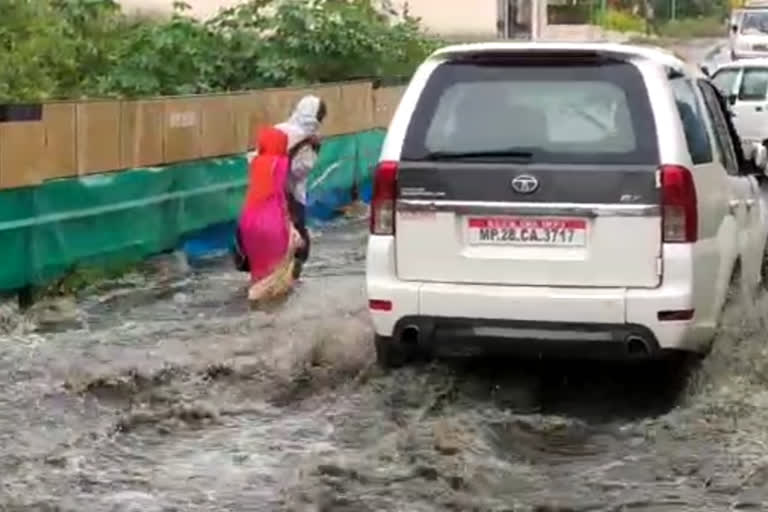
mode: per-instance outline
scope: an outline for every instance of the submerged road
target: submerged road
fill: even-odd
[[[315,234],[314,253],[303,282],[283,306],[271,312],[250,312],[245,301],[245,276],[233,271],[226,257],[192,268],[172,256],[157,257],[132,275],[102,283],[76,299],[46,300],[22,317],[5,320],[0,348],[0,511],[529,511],[695,511],[760,510],[768,507],[768,349],[765,331],[768,299],[733,304],[710,357],[684,375],[658,365],[629,366],[570,362],[532,364],[513,360],[442,362],[385,373],[374,367],[363,286],[366,222],[348,219]]]
[[[731,309],[713,354],[686,378],[658,366],[629,367],[568,362],[533,365],[514,361],[439,363],[384,373],[375,368],[364,306],[363,281],[365,221],[345,221],[317,234],[316,251],[305,280],[283,307],[271,313],[249,312],[244,301],[244,276],[233,271],[225,258],[191,270],[171,257],[158,258],[137,274],[99,285],[69,310],[58,301],[39,305],[14,332],[0,338],[0,510],[117,511],[398,511],[613,511],[758,510],[768,505],[768,355],[763,328],[767,304],[740,304]]]

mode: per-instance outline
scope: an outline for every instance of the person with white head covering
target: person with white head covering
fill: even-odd
[[[296,262],[294,266],[294,277],[298,278],[305,263],[309,256],[310,240],[306,225],[307,181],[310,172],[316,163],[320,146],[318,131],[326,115],[326,105],[320,98],[314,95],[307,95],[300,99],[288,120],[275,126],[279,130],[285,133],[288,138],[288,149],[291,160],[291,164],[288,185],[289,206],[294,225],[303,240],[303,246],[296,253]]]

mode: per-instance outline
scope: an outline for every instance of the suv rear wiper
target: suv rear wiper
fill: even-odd
[[[531,159],[534,153],[531,151],[527,151],[519,149],[496,149],[494,150],[485,150],[458,152],[446,151],[440,151],[430,152],[425,155],[424,160],[459,160],[464,158],[503,157],[523,159]]]

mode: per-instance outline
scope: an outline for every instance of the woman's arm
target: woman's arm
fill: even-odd
[[[298,183],[306,180],[309,174],[314,167],[317,161],[318,155],[312,145],[308,144],[304,144],[296,153],[293,157],[291,165],[291,175],[293,183]]]

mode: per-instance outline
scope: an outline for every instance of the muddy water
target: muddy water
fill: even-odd
[[[713,354],[686,379],[661,366],[620,367],[582,363],[534,364],[511,361],[439,362],[385,374],[375,369],[364,308],[363,275],[365,225],[352,220],[318,234],[313,259],[302,284],[283,307],[270,313],[247,311],[242,276],[231,271],[225,258],[190,269],[170,257],[160,258],[135,275],[102,285],[73,304],[62,301],[40,306],[0,342],[0,510],[123,511],[375,511],[610,511],[761,510],[768,505],[768,359],[764,321],[768,303],[745,303],[731,308]]]
[[[384,374],[374,367],[362,292],[365,225],[351,221],[319,234],[304,282],[284,306],[272,312],[251,312],[245,307],[243,276],[232,271],[226,258],[190,269],[172,257],[158,258],[139,273],[101,285],[76,301],[48,301],[26,315],[0,318],[0,398],[0,511],[448,511],[686,511],[760,510],[768,507],[768,362],[765,328],[768,300],[731,307],[713,354],[685,379],[660,366],[618,367],[582,363],[534,364],[511,361],[440,362]],[[705,54],[705,46],[690,51]]]

